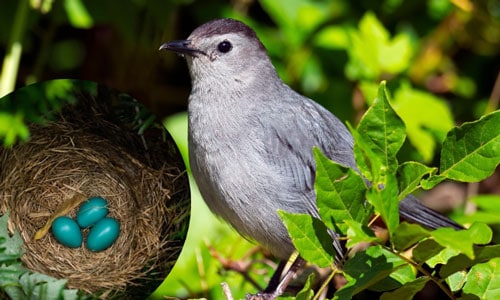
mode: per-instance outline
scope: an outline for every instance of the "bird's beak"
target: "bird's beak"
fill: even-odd
[[[191,47],[191,41],[187,40],[176,40],[169,42],[165,43],[160,46],[159,50],[163,50],[163,49],[172,51],[177,53],[181,55],[189,55],[197,58],[197,54],[201,54],[206,55],[206,53],[198,49]]]

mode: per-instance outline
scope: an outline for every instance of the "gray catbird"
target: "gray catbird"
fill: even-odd
[[[287,231],[277,213],[279,209],[296,213],[307,213],[318,217],[314,187],[315,165],[312,149],[315,145],[331,159],[343,165],[355,168],[352,136],[341,121],[320,105],[294,91],[280,79],[268,56],[265,48],[251,28],[241,22],[230,19],[217,19],[204,24],[194,30],[187,39],[164,43],[160,48],[176,52],[186,57],[192,81],[192,89],[189,99],[189,151],[192,173],[209,208],[228,222],[244,236],[254,239],[280,259],[286,259],[295,251]],[[400,204],[400,213],[403,218],[433,228],[444,226],[461,227],[449,219],[424,206],[415,197],[406,197]],[[341,244],[335,238],[335,247],[340,257],[343,252]]]

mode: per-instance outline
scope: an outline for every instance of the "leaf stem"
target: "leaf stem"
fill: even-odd
[[[500,71],[497,75],[488,103],[485,110],[484,114],[487,114],[494,111],[499,108],[498,107],[500,102]]]
[[[338,269],[334,266],[332,266],[332,271],[329,275],[327,279],[323,282],[321,286],[315,294],[313,298],[310,300],[318,300],[321,296],[328,286],[328,285],[333,279],[336,274],[339,273]]]
[[[417,263],[405,256],[401,254],[386,246],[382,246],[382,248],[391,253],[396,255],[414,267],[420,272],[426,276],[428,276],[432,282],[433,281],[451,300],[456,300],[456,298],[451,291],[451,290],[446,287],[439,279],[435,277],[421,266]]]

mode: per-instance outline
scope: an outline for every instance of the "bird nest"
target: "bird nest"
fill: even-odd
[[[68,287],[106,297],[117,296],[121,298],[127,297],[146,296],[166,277],[176,260],[184,243],[190,211],[188,182],[183,162],[172,139],[159,129],[150,128],[140,135],[133,131],[115,116],[110,94],[106,93],[105,97],[80,95],[76,105],[68,105],[54,120],[44,124],[30,126],[31,139],[8,149],[0,148],[0,208],[2,213],[10,212],[10,227],[19,231],[25,243],[25,253],[21,259],[29,269],[55,277],[68,279]],[[40,230],[57,211],[76,199],[85,199],[99,195],[108,201],[109,215],[120,222],[120,234],[116,242],[109,248],[100,252],[93,252],[84,247],[72,249],[59,244],[50,233],[35,241],[35,233]],[[67,215],[74,218],[78,207],[68,210]]]

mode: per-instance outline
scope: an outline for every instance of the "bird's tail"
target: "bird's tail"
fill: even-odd
[[[409,195],[399,203],[400,216],[404,219],[410,222],[419,224],[430,229],[436,229],[442,227],[450,227],[459,230],[465,228],[449,218],[427,207],[423,204],[415,197],[411,195]],[[334,241],[333,245],[336,251],[335,263],[337,267],[342,268],[343,264],[347,258],[347,252],[344,243],[340,241],[338,234],[330,230],[330,234]]]
[[[451,227],[457,229],[465,229],[461,225],[422,204],[417,198],[411,195],[409,195],[399,203],[399,208],[401,217],[410,222],[417,223],[422,225],[431,229],[436,229],[440,227]]]

